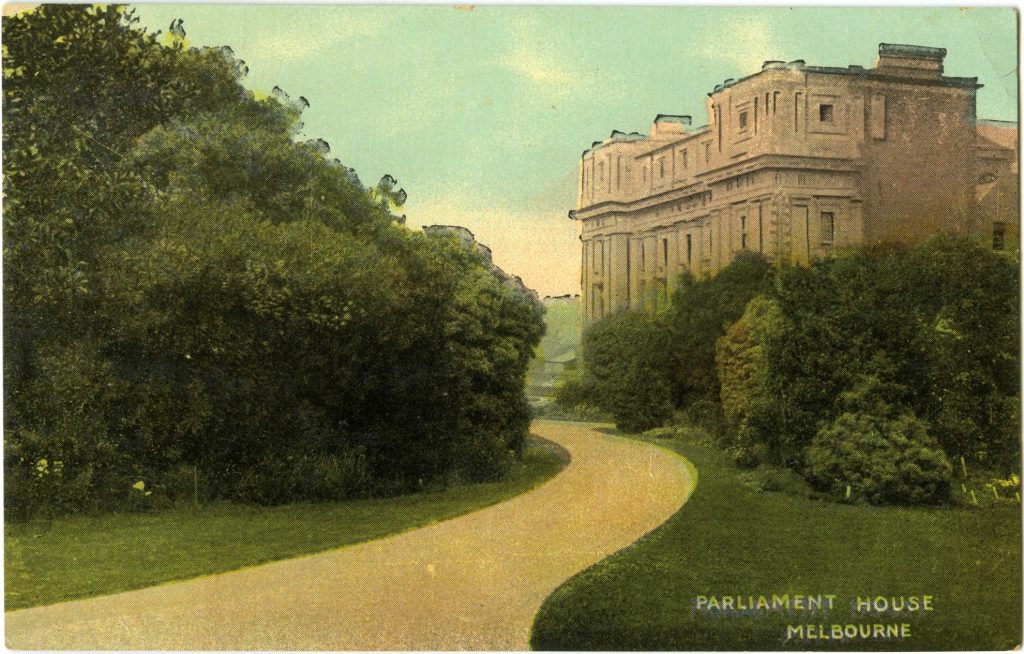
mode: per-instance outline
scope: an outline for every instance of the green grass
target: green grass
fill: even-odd
[[[676,515],[646,538],[569,580],[548,599],[536,618],[532,639],[535,650],[740,650],[755,649],[876,650],[1010,649],[1021,644],[1021,517],[1016,502],[974,509],[926,509],[840,505],[792,495],[756,491],[720,452],[708,446],[674,440],[653,441],[687,457],[700,472],[696,492]],[[696,595],[836,594],[836,608],[828,615],[791,614],[721,615],[694,609]],[[865,623],[910,623],[911,636],[903,640],[785,640],[787,624],[844,624]],[[858,595],[926,595],[934,596],[934,611],[903,617],[866,618],[853,613],[849,602]]]
[[[5,608],[9,610],[122,591],[319,552],[388,535],[467,513],[529,490],[558,473],[565,465],[564,454],[554,444],[532,440],[523,459],[499,482],[460,486],[442,492],[324,504],[298,504],[267,508],[224,503],[145,514],[113,514],[68,517],[47,522],[5,524]]]

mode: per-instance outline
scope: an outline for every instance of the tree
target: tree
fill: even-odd
[[[643,431],[660,425],[672,415],[670,348],[669,333],[662,315],[643,312],[622,312],[608,317],[590,327],[582,339],[583,383],[593,394],[590,403],[611,414],[620,428],[627,431]]]
[[[11,155],[4,171],[10,218],[5,223],[6,296],[5,366],[7,507],[14,514],[125,505],[140,478],[159,495],[169,495],[186,470],[203,481],[205,495],[266,503],[412,490],[448,480],[494,478],[521,449],[529,426],[523,388],[526,365],[542,331],[541,311],[529,296],[500,282],[475,251],[407,230],[389,210],[405,193],[388,189],[386,201],[365,190],[350,169],[326,158],[329,150],[321,141],[295,142],[305,101],[291,102],[282,91],[262,100],[239,84],[246,67],[226,49],[185,49],[180,22],[167,47],[135,27],[131,12],[120,8],[47,5],[5,20],[4,147]],[[43,462],[60,462],[60,475],[38,473]]]
[[[756,295],[770,289],[775,273],[774,266],[759,255],[744,252],[714,277],[697,279],[688,274],[682,276],[666,316],[672,343],[668,350],[673,358],[675,372],[672,377],[673,399],[677,407],[684,408],[700,400],[717,402],[720,387],[715,364],[715,342],[733,322],[740,318],[748,302]]]
[[[762,440],[763,433],[750,423],[752,415],[756,419],[771,410],[774,400],[768,390],[769,341],[785,331],[786,327],[778,303],[764,296],[756,296],[748,304],[742,316],[716,342],[716,366],[721,386],[720,397],[727,428],[725,442],[740,465],[752,466],[762,461],[783,459],[778,442]]]

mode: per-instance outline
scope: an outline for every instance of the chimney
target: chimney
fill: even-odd
[[[939,79],[943,73],[943,61],[947,51],[943,48],[937,48],[914,45],[890,44],[883,43],[879,45],[878,58],[875,68],[877,74],[905,77]]]
[[[651,138],[669,138],[684,134],[692,122],[691,116],[677,115],[658,114],[653,122],[650,134]]]

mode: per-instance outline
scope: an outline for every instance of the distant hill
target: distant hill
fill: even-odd
[[[582,316],[579,295],[577,296],[544,297],[543,301],[546,311],[545,315],[546,333],[536,351],[527,376],[527,394],[537,396],[547,396],[551,394],[558,377],[564,369],[574,367],[581,336]]]

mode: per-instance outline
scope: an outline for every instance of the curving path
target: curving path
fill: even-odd
[[[565,470],[541,487],[495,506],[406,533],[337,550],[236,571],[114,595],[6,613],[6,646],[17,649],[214,649],[343,650],[348,649],[527,650],[532,619],[545,598],[566,579],[629,544],[665,521],[682,505],[693,486],[682,460],[665,450],[634,441],[604,435],[585,425],[539,421],[533,424],[533,432],[565,447],[573,458]]]

